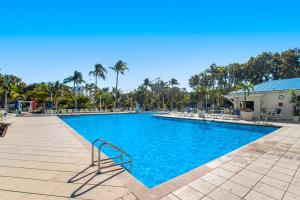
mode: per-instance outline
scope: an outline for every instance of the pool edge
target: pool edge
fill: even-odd
[[[157,199],[161,198],[187,184],[193,181],[210,172],[220,166],[236,158],[240,154],[250,150],[254,150],[260,147],[261,144],[271,137],[273,137],[287,128],[289,128],[285,125],[276,125],[272,124],[273,126],[278,127],[278,129],[268,134],[234,150],[224,155],[197,167],[185,173],[170,180],[152,188],[149,188],[143,184],[136,178],[126,171],[118,176],[119,180],[135,195],[140,199]],[[73,136],[87,148],[90,153],[91,151],[91,145],[89,141],[88,141],[76,131],[62,120],[59,116],[56,116],[59,120],[70,132]],[[234,122],[237,124],[252,125],[256,125],[250,122]],[[197,120],[192,118],[180,118],[178,119]],[[230,121],[226,121],[227,123],[231,123]],[[221,120],[216,122],[222,122]],[[215,121],[214,119],[210,121]]]

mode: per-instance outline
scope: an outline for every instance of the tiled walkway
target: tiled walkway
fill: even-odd
[[[22,118],[14,118],[13,123],[9,128],[8,132],[4,138],[0,138],[0,200],[35,200],[66,199],[71,197],[78,199],[98,199],[105,200],[124,199],[133,200],[137,198],[119,181],[117,172],[113,172],[99,175],[95,175],[96,168],[89,168],[90,160],[90,154],[87,148],[84,147],[56,117],[26,117]]]

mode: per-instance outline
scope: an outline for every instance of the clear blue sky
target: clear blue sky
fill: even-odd
[[[189,0],[182,1],[160,0],[126,0],[103,0],[70,1],[66,0],[36,1],[0,0],[0,67],[3,73],[15,74],[21,77],[26,83],[61,80],[72,74],[74,70],[81,71],[88,82],[94,80],[87,75],[97,61],[107,67],[113,66],[116,61],[121,59],[127,62],[130,71],[120,78],[121,89],[125,91],[135,88],[147,77],[151,79],[159,77],[165,80],[177,77],[182,87],[188,87],[188,78],[204,69],[214,62],[219,65],[246,61],[250,56],[254,56],[263,51],[280,51],[294,47],[300,47],[300,25],[299,14],[300,2],[296,0],[284,0],[280,1],[272,0],[217,0],[213,1]],[[109,71],[107,80],[99,83],[103,87],[113,87],[116,75]]]

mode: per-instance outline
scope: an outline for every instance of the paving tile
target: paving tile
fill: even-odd
[[[169,200],[171,199],[167,196],[163,196],[165,197],[158,199],[161,200]],[[122,200],[122,198],[118,198],[120,199],[116,199],[118,200]],[[178,199],[178,198],[177,197],[177,199]],[[180,200],[180,199],[179,198],[179,200]]]
[[[212,173],[209,173],[201,177],[203,179],[209,182],[214,185],[218,186],[225,182],[227,180],[223,177]]]
[[[200,178],[188,184],[190,186],[202,193],[206,195],[207,194],[216,188],[216,186],[212,184],[207,181]]]
[[[7,200],[23,200],[24,194],[24,193],[15,192],[9,191],[1,191],[0,197],[2,198],[0,199]]]
[[[216,174],[223,177],[227,179],[233,176],[235,173],[224,169],[219,167],[219,168],[216,169],[211,172],[215,174]]]
[[[300,196],[300,187],[292,184],[291,183],[288,189],[288,193],[289,192],[293,194]]]
[[[254,165],[268,169],[269,169],[273,166],[276,161],[275,162],[271,162],[268,160],[264,158],[265,159],[260,159],[260,158],[256,160],[251,164],[255,164]]]
[[[259,182],[260,183],[257,183],[255,187],[252,189],[258,192],[266,195],[276,199],[281,199],[283,196],[285,192],[284,190],[281,190],[271,186],[267,185],[263,183]]]
[[[275,200],[275,199],[260,193],[253,190],[251,191],[245,196],[244,200]]]
[[[220,167],[226,170],[230,171],[234,173],[237,173],[242,170],[242,168],[231,164],[229,163],[227,163],[223,165]]]
[[[204,197],[200,199],[203,200],[214,200],[212,199],[207,196]]]
[[[194,200],[199,199],[205,196],[201,193],[189,186],[184,186],[179,189],[173,192],[174,195],[178,197],[182,200]]]
[[[277,166],[275,164],[275,166],[271,168],[273,170],[281,173],[284,174],[291,176],[295,176],[294,175],[296,171],[297,170],[291,170],[283,167]]]
[[[179,198],[172,194],[170,194],[160,199],[161,200],[181,200]]]
[[[132,194],[133,193],[129,193],[127,194],[123,196],[122,195],[122,200],[137,200],[137,197]]]
[[[267,176],[283,181],[290,183],[291,182],[293,177],[288,175],[284,174],[281,173],[276,171],[270,170],[267,174]]]
[[[244,159],[237,157],[239,158],[236,158],[229,162],[228,163],[242,168],[246,167],[248,164],[248,162]]]
[[[234,194],[239,197],[244,197],[250,190],[250,188],[248,188],[242,185],[229,180],[227,181],[219,187],[229,192]]]
[[[285,193],[283,200],[300,200],[300,196],[295,195],[291,193],[287,193],[289,192]]]
[[[297,170],[298,166],[299,165],[288,164],[284,162],[280,162],[280,161],[276,163],[275,166],[277,166],[292,170]]]
[[[262,174],[265,174],[270,170],[259,166],[253,165],[255,164],[251,164],[249,165],[244,169],[247,169],[254,172]]]
[[[242,199],[238,197],[231,193],[219,188],[218,188],[212,192],[207,196],[211,198],[214,200],[237,200]]]
[[[292,184],[293,184],[300,187],[300,178],[294,177],[291,183]]]
[[[295,175],[295,177],[300,178],[300,173],[299,168]]]
[[[289,185],[289,183],[283,181],[277,180],[279,179],[272,178],[268,176],[265,176],[260,180],[261,182],[274,187],[278,189],[285,190],[283,191],[287,190],[287,189]]]
[[[260,180],[263,176],[263,175],[246,169],[242,169],[244,170],[241,170],[238,174],[243,176],[247,178],[250,178],[256,180]]]
[[[238,174],[237,174],[234,176],[230,179],[228,179],[237,183],[247,187],[250,188],[254,187],[254,185],[259,181],[257,180],[256,180],[242,176]]]
[[[42,181],[44,182],[40,182],[42,183],[32,191],[34,193],[50,195],[53,194],[54,191],[60,188],[63,188],[61,187],[65,185],[63,183],[47,181]]]

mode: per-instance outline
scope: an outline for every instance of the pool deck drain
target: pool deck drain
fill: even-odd
[[[120,200],[149,199],[172,200],[188,200],[201,199],[205,200],[244,199],[248,200],[273,199],[281,200],[300,199],[300,124],[278,123],[282,128],[249,144],[178,177],[156,187],[148,189],[125,172],[118,173],[118,171],[97,175],[95,173],[96,168],[89,167],[90,161],[90,150],[82,139],[72,129],[68,127],[56,116],[49,117],[26,117],[14,118],[5,137],[0,139],[0,199],[27,199],[31,200],[64,199],[72,198],[79,199],[101,199],[105,200],[116,199]]]

